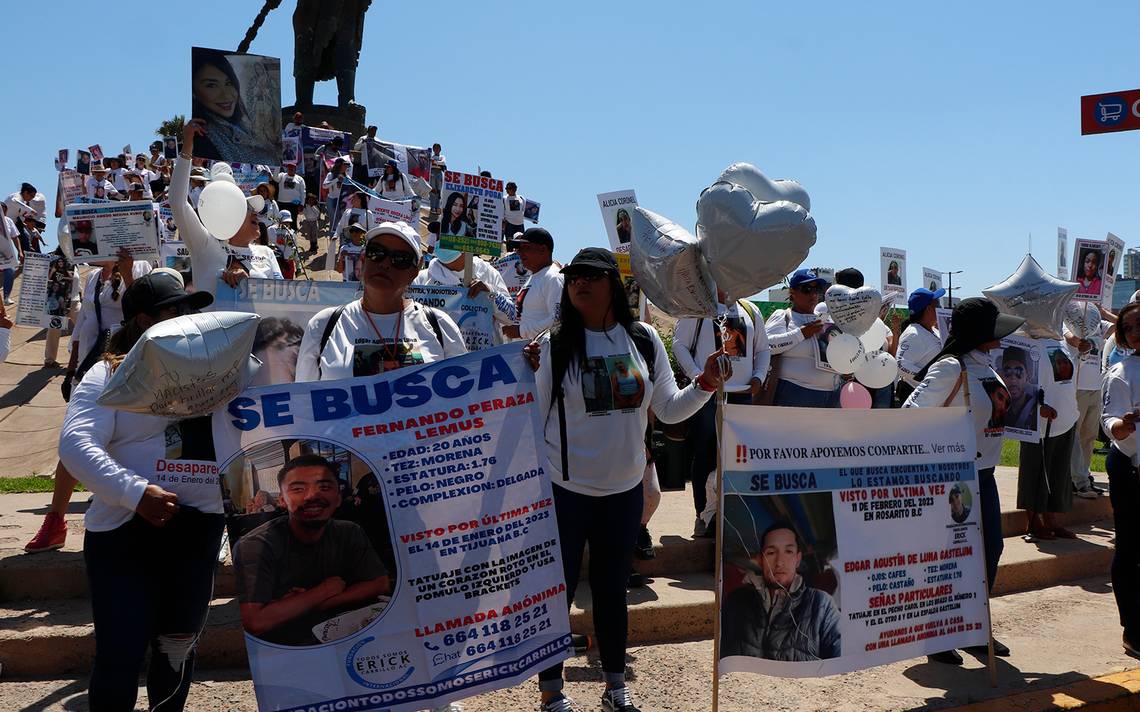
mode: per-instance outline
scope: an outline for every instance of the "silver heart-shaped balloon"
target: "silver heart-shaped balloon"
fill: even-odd
[[[1021,317],[1026,320],[1022,328],[1031,338],[1061,339],[1062,335],[1062,315],[1066,306],[1079,287],[1078,283],[1063,281],[1044,271],[1031,255],[1026,255],[1016,271],[1002,282],[983,290],[983,295],[993,301],[1002,312]]]
[[[706,189],[697,201],[697,237],[717,286],[733,298],[745,298],[779,282],[802,263],[816,240],[816,224],[810,214],[800,205],[788,201],[766,202],[756,200],[750,191],[738,185],[719,181]]]
[[[882,303],[882,296],[878,289],[868,286],[855,289],[837,284],[828,288],[825,294],[825,302],[831,319],[843,332],[862,336],[876,323]]]
[[[1073,335],[1083,339],[1096,330],[1095,325],[1099,324],[1100,315],[1094,303],[1085,301],[1074,301],[1069,302],[1065,307],[1063,315],[1063,323]]]
[[[666,313],[676,318],[687,317],[715,317],[717,313],[716,289],[704,256],[699,249],[697,238],[679,225],[662,216],[637,206],[631,215],[632,229],[630,256],[631,271],[649,301]]]
[[[722,172],[717,182],[728,182],[745,188],[750,191],[755,199],[766,202],[785,200],[793,202],[810,211],[810,198],[802,185],[793,180],[782,179],[774,180],[768,178],[756,167],[748,163],[739,162],[731,165]]]

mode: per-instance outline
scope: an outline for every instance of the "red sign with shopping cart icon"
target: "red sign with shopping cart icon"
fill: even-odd
[[[1081,96],[1081,131],[1084,135],[1140,129],[1140,89],[1127,91]]]

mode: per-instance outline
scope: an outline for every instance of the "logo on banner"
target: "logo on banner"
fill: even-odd
[[[1102,126],[1115,126],[1121,122],[1125,116],[1125,102],[1123,98],[1119,96],[1111,96],[1099,100],[1096,105],[1096,112],[1094,116],[1095,120]]]
[[[364,646],[375,640],[374,636],[369,636],[354,644],[347,654],[345,664],[348,675],[360,685],[373,689],[387,689],[402,683],[412,675],[415,669],[411,664],[410,653],[406,650],[389,651],[378,653],[360,653]],[[378,681],[392,676],[402,670],[403,674],[386,682]]]

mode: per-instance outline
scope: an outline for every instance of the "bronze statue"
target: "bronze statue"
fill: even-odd
[[[296,90],[296,104],[297,108],[313,106],[314,85],[318,81],[336,79],[338,89],[338,107],[343,110],[355,107],[355,77],[363,35],[364,17],[372,0],[297,0],[297,6],[293,16],[295,39],[294,74]],[[280,5],[281,0],[267,0],[237,51],[246,52],[267,14]]]

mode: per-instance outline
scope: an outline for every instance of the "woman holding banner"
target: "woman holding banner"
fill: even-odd
[[[1107,372],[1103,386],[1104,409],[1102,419],[1104,430],[1110,434],[1112,442],[1106,461],[1116,536],[1111,578],[1123,629],[1123,648],[1129,656],[1140,658],[1140,478],[1137,467],[1137,423],[1140,419],[1136,404],[1140,402],[1140,358],[1133,349],[1140,347],[1140,303],[1133,301],[1123,307],[1117,319],[1116,340],[1121,347],[1131,351]]]
[[[1023,318],[1001,313],[992,301],[982,298],[970,298],[960,302],[953,310],[949,337],[941,351],[916,375],[917,385],[902,407],[931,407],[968,406],[975,424],[977,449],[976,457],[982,528],[988,587],[992,591],[1003,546],[1000,502],[994,472],[1000,458],[1004,427],[1002,416],[1011,399],[1008,390],[992,366],[988,351],[999,347],[1000,340],[1012,333],[1025,322]],[[929,656],[932,661],[960,665],[964,662],[957,651],[949,650]],[[1005,657],[1009,655],[1009,648],[994,639],[994,654]]]
[[[193,118],[185,125],[182,150],[175,162],[170,191],[170,206],[179,234],[189,250],[196,290],[213,294],[216,289],[216,281],[219,276],[232,288],[247,277],[282,279],[282,274],[273,250],[265,245],[254,244],[261,235],[260,212],[264,206],[264,200],[259,194],[247,199],[247,215],[245,221],[234,235],[227,237],[215,237],[207,229],[188,201],[190,175],[195,137],[204,135],[206,123],[201,118]]]
[[[683,390],[677,388],[664,345],[653,326],[632,320],[616,262],[609,251],[599,248],[585,248],[562,270],[565,280],[561,298],[561,319],[537,346],[539,354],[536,377],[540,413],[546,418],[543,459],[551,475],[568,602],[573,600],[586,544],[590,549],[589,575],[594,623],[606,688],[601,699],[602,709],[614,712],[637,712],[624,678],[628,621],[626,587],[643,508],[643,476],[646,463],[644,439],[650,407],[662,422],[676,423],[696,413],[731,370],[722,348],[709,356],[699,377]],[[562,663],[540,672],[541,712],[571,712],[575,709],[563,693]]]

